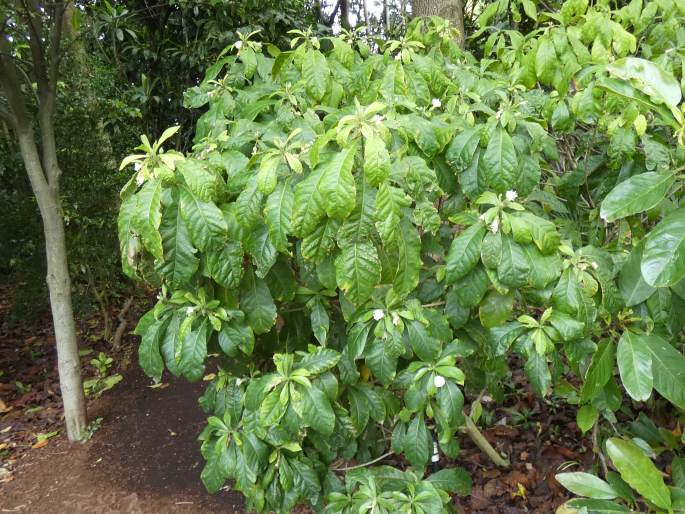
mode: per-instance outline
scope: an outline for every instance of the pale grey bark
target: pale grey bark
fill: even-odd
[[[31,3],[17,2],[17,17],[25,20],[31,36],[29,40],[32,54],[32,73],[37,85],[38,112],[34,119],[26,105],[18,70],[18,66],[13,57],[12,49],[4,34],[8,20],[0,20],[0,90],[3,94],[7,108],[0,106],[0,115],[14,129],[27,174],[41,214],[44,230],[47,265],[47,278],[57,351],[60,385],[63,402],[67,437],[72,441],[80,441],[83,437],[87,422],[71,295],[71,285],[68,267],[66,242],[59,190],[60,171],[57,155],[54,126],[54,117],[63,15],[68,2],[53,5],[51,27],[43,27],[35,13],[29,12]],[[36,124],[41,147],[36,142]],[[32,91],[30,84],[25,90]]]
[[[448,20],[456,27],[459,33],[457,38],[457,42],[461,48],[464,48],[465,42],[464,15],[464,0],[412,0],[411,4],[413,16],[439,16]]]

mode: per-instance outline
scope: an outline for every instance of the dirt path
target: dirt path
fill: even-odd
[[[103,417],[103,424],[88,443],[73,446],[64,439],[51,439],[49,446],[31,451],[18,461],[14,471],[14,480],[0,485],[0,512],[41,513],[79,513],[98,514],[121,513],[158,514],[165,513],[217,513],[230,514],[243,512],[241,496],[236,492],[223,491],[216,495],[208,495],[199,479],[203,463],[196,438],[206,418],[196,403],[204,384],[190,384],[179,380],[162,389],[149,389],[148,381],[137,367],[132,367],[122,383],[90,407],[89,418]]]

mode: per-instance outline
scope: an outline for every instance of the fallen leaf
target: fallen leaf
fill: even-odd
[[[31,446],[32,449],[39,449],[44,447],[48,445],[48,439],[42,439]]]

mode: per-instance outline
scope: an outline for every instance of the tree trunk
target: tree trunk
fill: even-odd
[[[47,278],[57,351],[59,377],[67,434],[69,441],[81,441],[87,424],[86,419],[85,399],[82,382],[71,295],[71,285],[68,267],[66,243],[58,183],[49,184],[42,179],[45,175],[31,131],[17,133],[21,152],[41,214],[44,229],[47,265]]]
[[[413,16],[439,16],[448,20],[455,26],[459,33],[457,37],[457,43],[463,50],[465,43],[464,18],[464,0],[412,0],[412,12]]]

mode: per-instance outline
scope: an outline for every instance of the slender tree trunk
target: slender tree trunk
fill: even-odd
[[[457,29],[459,33],[457,38],[457,42],[460,48],[464,48],[465,42],[464,15],[464,0],[412,0],[412,12],[413,16],[439,16],[449,20]]]
[[[82,439],[86,423],[86,412],[71,296],[71,285],[68,267],[66,240],[58,185],[48,183],[42,179],[45,175],[31,131],[17,133],[21,152],[39,208],[43,222],[47,263],[47,278],[57,351],[60,386],[63,403],[67,436],[70,441],[78,441]]]
[[[9,110],[0,103],[0,117],[12,126],[16,135],[24,163],[43,221],[47,264],[47,282],[50,298],[56,344],[60,385],[62,395],[67,435],[70,441],[80,441],[85,433],[86,421],[85,398],[83,388],[71,296],[71,285],[68,267],[66,242],[59,190],[61,172],[58,162],[54,125],[54,119],[64,13],[72,1],[52,2],[40,11],[37,3],[16,0],[14,16],[24,23],[30,35],[27,39],[31,53],[32,76],[37,87],[37,116],[33,115],[26,102],[27,90],[31,92],[33,84],[22,84],[19,61],[15,60],[14,53],[4,32],[8,20],[0,22],[0,89],[3,93]],[[34,127],[38,129],[41,154],[36,141]]]

